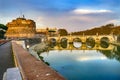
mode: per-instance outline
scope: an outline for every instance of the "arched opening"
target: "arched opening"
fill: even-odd
[[[93,48],[95,45],[95,39],[91,37],[90,37],[86,39],[86,46],[89,48]]]
[[[100,40],[100,46],[103,48],[108,48],[109,46],[109,38],[107,37],[102,37]]]
[[[51,38],[49,41],[50,44],[49,44],[51,48],[55,48],[53,47],[56,46],[56,39],[55,38]]]
[[[80,38],[74,38],[73,41],[73,46],[76,48],[80,48],[82,46],[82,42]]]
[[[67,45],[68,39],[66,38],[62,38],[60,41],[60,43],[62,48],[67,48],[67,47],[68,43]]]

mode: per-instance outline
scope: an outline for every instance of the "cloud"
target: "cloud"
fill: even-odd
[[[119,2],[120,0],[109,0],[109,2],[106,0],[92,0],[94,1],[88,0],[16,0],[9,0],[11,1],[6,0],[2,0],[2,2],[0,2],[0,17],[1,23],[3,23],[5,24],[13,19],[15,19],[23,14],[24,14],[27,19],[31,19],[35,21],[36,23],[37,28],[47,27],[51,27],[64,28],[68,30],[70,32],[78,31],[83,30],[85,30],[95,26],[100,26],[111,20],[118,19],[120,10],[119,9],[120,7]],[[97,10],[96,8],[97,5]],[[116,22],[115,20],[114,22]]]
[[[97,10],[89,9],[76,9],[72,11],[73,13],[78,14],[93,14],[106,13],[114,13],[110,10],[102,9]]]
[[[36,21],[37,27],[37,28],[41,28],[52,27],[50,28],[55,27],[59,28],[57,29],[61,28],[64,28],[68,30],[68,32],[71,32],[80,31],[92,28],[96,26],[100,26],[106,24],[106,22],[117,18],[113,15],[115,15],[114,13],[104,14],[94,14],[82,15],[78,15],[68,12],[64,13],[66,12],[62,13],[57,15],[56,14],[49,16],[51,15],[45,15],[47,14],[41,15],[40,16],[40,12],[36,18],[34,20]],[[34,14],[33,16],[35,16]]]

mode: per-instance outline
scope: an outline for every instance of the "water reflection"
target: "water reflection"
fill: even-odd
[[[111,51],[113,50],[99,50],[100,53],[104,54],[107,58],[112,59],[116,56],[114,56],[115,54]]]
[[[68,45],[67,41],[69,41],[65,38],[62,38],[60,42],[62,48],[67,48],[67,43]]]
[[[108,48],[109,46],[109,39],[106,37],[102,37],[104,38],[101,38],[100,42],[100,46],[104,48]]]
[[[56,45],[56,43],[51,43],[50,42],[49,47],[54,48]]]
[[[104,48],[108,48],[109,47],[109,43],[102,41],[103,42],[99,45]]]
[[[66,45],[65,43],[61,44],[55,44],[57,45],[51,48],[49,48],[49,52],[45,53],[41,53],[40,56],[43,56],[45,61],[49,62],[50,66],[53,68],[62,75],[68,80],[120,80],[120,69],[119,71],[120,64],[120,47],[111,45],[109,44],[110,45],[106,48],[107,47],[102,47],[101,44],[95,44],[93,48],[88,48],[86,44],[81,44],[81,48],[80,46],[79,48],[80,44],[81,43],[76,42],[75,44],[67,44],[67,46],[65,49],[63,45],[65,44],[66,47]],[[77,45],[77,48],[74,46]],[[107,43],[103,44],[106,45],[106,44]],[[91,72],[93,73],[90,73]]]
[[[95,46],[95,42],[94,38],[90,37],[86,40],[86,44],[88,48],[93,48]]]
[[[56,44],[56,39],[52,38],[49,40],[50,45],[51,44]]]
[[[83,44],[80,42],[74,42],[73,44],[69,44],[68,45],[67,40],[63,40],[63,42],[62,40],[60,44],[52,43],[49,45],[49,50],[47,51],[56,50],[61,50],[59,51],[64,50],[71,50],[69,51],[76,50],[96,50],[96,51],[101,53],[107,57],[107,58],[111,59],[115,59],[119,61],[120,61],[120,46],[114,46],[105,42],[104,42],[100,44],[95,44],[95,43],[90,41],[90,44],[88,40],[88,43],[84,44]],[[99,58],[102,59],[106,59],[103,57]],[[98,57],[95,57],[91,59],[95,59]],[[90,46],[92,47],[88,47],[88,45]],[[85,59],[86,58],[82,59],[85,60]],[[94,44],[94,48],[93,46]],[[87,57],[86,59],[88,59]]]
[[[80,42],[73,42],[73,46],[76,48],[80,48],[82,45],[82,43]]]
[[[120,46],[117,46],[117,52],[120,52]]]
[[[120,51],[117,51],[113,50],[115,51],[109,50],[99,50],[100,53],[104,54],[107,58],[111,59],[115,59],[120,62]]]
[[[48,49],[49,49],[48,52],[42,53],[38,56],[42,56],[39,58],[42,58],[45,63],[50,64],[50,67],[54,68],[57,72],[64,76],[67,80],[120,80],[120,69],[119,71],[120,65],[120,46],[114,46],[108,43],[109,42],[100,41],[103,42],[99,44],[95,44],[94,42],[95,41],[91,39],[87,41],[88,42],[83,44],[83,43],[76,41],[73,43],[69,44],[66,39],[64,39],[59,43],[61,44],[55,43],[51,43]],[[91,72],[93,73],[90,73]]]
[[[114,51],[114,55],[115,59],[118,59],[116,60],[120,61],[120,46],[116,46],[118,47],[115,47]]]
[[[82,46],[82,42],[81,39],[77,38],[76,38],[74,39],[73,40],[73,46],[76,48],[80,48]]]
[[[53,49],[58,50],[63,50],[61,49],[70,50],[111,50],[115,47],[114,46],[109,44],[105,42],[100,44],[96,44],[93,42],[89,41],[86,43],[77,42],[73,42],[72,44],[67,43],[67,40],[63,41],[62,40],[60,44],[56,43],[58,44],[52,43],[50,44],[50,48],[48,49],[53,50]]]

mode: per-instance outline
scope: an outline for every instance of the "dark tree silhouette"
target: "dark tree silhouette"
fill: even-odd
[[[112,24],[107,24],[102,26],[91,29],[83,31],[75,32],[72,33],[72,35],[84,35],[82,34],[89,35],[96,35],[97,32],[99,35],[108,35],[113,33],[115,35],[119,35],[120,33],[120,26],[115,26],[115,25],[111,23]]]
[[[67,30],[65,29],[59,29],[58,32],[59,35],[60,33],[60,36],[67,36],[68,34]]]
[[[2,24],[0,24],[0,39],[3,39],[4,37],[5,32],[6,33],[7,28],[8,27]]]

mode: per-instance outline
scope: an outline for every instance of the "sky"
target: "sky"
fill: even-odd
[[[113,23],[116,25],[120,25],[120,0],[0,0],[0,23],[5,24],[12,21],[12,20],[22,16],[23,15],[24,15],[26,19],[31,19],[35,21],[36,23],[36,27],[39,28],[44,28],[48,27],[52,28],[56,27],[57,28],[63,28],[70,32],[80,31],[97,27],[111,23]]]

